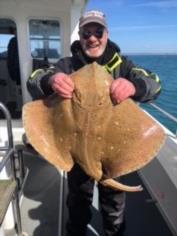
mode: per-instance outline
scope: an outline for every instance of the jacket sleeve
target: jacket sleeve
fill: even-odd
[[[159,78],[157,74],[150,71],[134,65],[131,61],[124,57],[122,57],[121,74],[121,76],[123,76],[127,79],[133,83],[136,89],[136,93],[135,94],[132,98],[137,101],[141,102],[145,102],[153,100],[157,98],[161,91],[161,86]]]
[[[60,59],[55,66],[53,66],[46,68],[41,68],[34,71],[32,73],[29,78],[27,82],[27,88],[33,100],[40,99],[50,95],[54,92],[53,91],[49,83],[49,78],[54,74],[58,72],[62,72],[68,74],[70,74],[71,73],[69,64],[70,62],[70,58],[63,58],[65,59]]]
[[[30,94],[33,100],[40,99],[45,97],[53,93],[53,91],[49,84],[48,83],[50,77],[53,73],[53,71],[48,69],[37,69],[32,73],[28,79],[27,83],[27,87],[28,91]],[[42,82],[43,84],[45,80],[45,89],[43,89]]]

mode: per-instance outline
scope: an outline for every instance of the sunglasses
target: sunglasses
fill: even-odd
[[[86,40],[90,38],[92,36],[97,37],[95,38],[101,39],[103,37],[104,29],[103,28],[99,28],[97,29],[93,32],[91,32],[88,30],[83,30],[82,34],[82,38]]]

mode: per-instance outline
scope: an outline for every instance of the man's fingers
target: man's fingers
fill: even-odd
[[[60,87],[70,91],[73,91],[74,87],[74,84],[72,80],[67,76],[62,76],[64,77],[56,77],[53,82],[53,85],[58,87],[58,88]]]
[[[117,101],[115,102],[119,103],[123,101],[129,97],[135,94],[135,88],[133,84],[129,81],[123,78],[119,78],[119,79],[114,80],[111,85],[110,89],[110,93],[113,100],[113,101]]]
[[[66,76],[64,79],[64,81],[73,91],[74,87],[74,83],[70,77]]]
[[[55,89],[56,88],[59,90],[65,90],[69,92],[72,92],[74,88],[71,84],[69,84],[65,81],[61,80],[63,81],[57,81],[55,85]]]
[[[56,85],[54,89],[54,91],[60,95],[60,96],[65,97],[72,97],[72,94],[73,90],[72,90],[69,88],[70,89],[66,88],[64,87],[66,86],[62,87],[58,85]]]
[[[119,87],[120,82],[117,78],[117,80],[114,80],[111,85],[110,89],[110,93],[113,94],[117,88],[118,87]]]
[[[70,77],[67,75],[63,73],[58,73],[54,75],[53,75],[50,80],[51,87],[52,87],[55,92],[59,95],[64,98],[72,98],[72,94],[74,89],[74,84]]]

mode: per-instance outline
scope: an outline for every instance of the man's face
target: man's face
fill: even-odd
[[[83,50],[88,57],[95,58],[100,57],[103,53],[106,47],[108,38],[108,34],[107,30],[104,27],[100,25],[95,23],[90,23],[92,24],[88,24],[82,28],[81,28],[79,32],[81,45]]]

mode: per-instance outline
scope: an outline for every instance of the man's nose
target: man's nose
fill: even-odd
[[[91,41],[96,41],[97,39],[97,37],[93,34],[92,34],[89,39]]]

